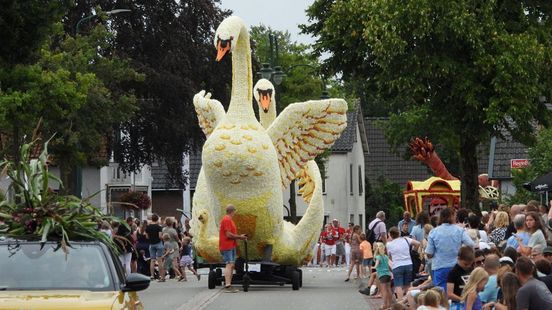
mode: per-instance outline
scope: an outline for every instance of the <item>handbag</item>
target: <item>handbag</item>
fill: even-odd
[[[421,259],[419,254],[418,251],[412,249],[411,245],[410,244],[406,238],[404,238],[408,246],[411,260],[412,262],[412,279],[415,279],[416,275],[418,272],[421,265]]]

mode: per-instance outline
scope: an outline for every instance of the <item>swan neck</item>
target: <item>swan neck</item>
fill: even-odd
[[[275,119],[276,117],[276,113],[275,109],[272,108],[266,113],[261,110],[259,112],[259,116],[261,125],[266,129],[268,129]],[[274,102],[270,105],[275,104],[275,102]]]
[[[252,72],[251,55],[249,34],[246,27],[242,25],[240,29],[240,33],[235,47],[232,53],[232,92],[230,105],[227,115],[245,120],[251,118],[255,118],[252,105],[253,105],[252,96]]]

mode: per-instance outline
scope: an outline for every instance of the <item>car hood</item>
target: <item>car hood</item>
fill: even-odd
[[[0,303],[2,309],[78,309],[111,309],[115,301],[119,295],[119,292],[95,292],[76,290],[59,290],[54,291],[8,291],[0,292]]]

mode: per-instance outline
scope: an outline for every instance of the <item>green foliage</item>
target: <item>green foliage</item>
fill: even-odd
[[[66,252],[71,240],[100,240],[115,250],[115,245],[110,237],[98,230],[98,224],[104,221],[113,221],[117,219],[102,214],[99,209],[91,205],[88,201],[72,196],[62,196],[52,191],[50,187],[51,183],[59,183],[62,187],[61,180],[48,172],[48,154],[47,149],[48,143],[45,143],[37,160],[30,157],[35,143],[24,143],[20,149],[20,162],[8,161],[0,162],[0,167],[10,180],[10,189],[15,195],[14,200],[1,200],[0,205],[0,216],[5,221],[0,227],[0,234],[16,238],[36,239],[41,241],[58,240],[62,249]]]
[[[88,36],[71,37],[64,35],[59,23],[56,32],[50,34],[47,41],[42,45],[37,61],[31,64],[16,64],[11,67],[0,67],[0,106],[0,131],[7,134],[9,147],[1,150],[2,155],[17,157],[16,147],[21,144],[22,133],[31,131],[37,122],[42,119],[41,137],[57,134],[50,144],[52,153],[62,169],[62,177],[68,186],[72,186],[66,177],[73,166],[86,164],[99,166],[105,164],[109,158],[108,143],[115,127],[121,122],[130,119],[136,109],[136,100],[131,91],[121,90],[121,85],[130,82],[142,80],[143,76],[130,68],[129,61],[112,55],[110,49],[111,35],[103,25],[93,28]]]
[[[44,41],[48,39],[55,25],[61,18],[66,9],[72,4],[72,1],[61,0],[57,1],[29,0],[22,1],[18,0],[6,0],[1,2],[0,19],[0,53],[0,67],[10,67],[16,64],[27,64],[32,63],[37,59]]]
[[[528,201],[533,199],[538,200],[538,194],[527,191],[523,186],[523,183],[530,182],[539,177],[552,171],[552,154],[549,153],[552,148],[552,128],[543,128],[538,133],[534,146],[530,147],[528,152],[528,156],[530,163],[529,167],[522,169],[516,169],[512,170],[514,187],[516,187],[516,194],[510,197],[507,197],[506,201],[510,203],[527,203]]]
[[[136,0],[125,2],[123,7],[132,11],[110,16],[110,28],[113,32],[112,49],[115,54],[132,60],[132,68],[145,75],[145,80],[126,83],[122,89],[134,89],[138,99],[138,110],[131,119],[122,123],[120,129],[124,134],[116,141],[114,151],[115,159],[125,171],[134,171],[157,160],[162,161],[167,164],[171,179],[176,185],[183,186],[187,177],[181,173],[183,154],[200,147],[204,141],[205,137],[198,124],[197,117],[193,107],[193,96],[202,89],[211,92],[215,98],[225,105],[229,104],[231,75],[230,56],[219,63],[215,61],[216,50],[213,44],[215,29],[229,13],[220,9],[213,0],[165,1]],[[67,22],[66,27],[73,25],[81,18],[90,14],[90,2],[105,9],[122,7],[120,1],[108,0],[84,1],[68,14],[71,21]],[[91,22],[82,26],[82,32],[86,33]]]
[[[385,212],[386,216],[386,220],[385,220],[387,227],[396,226],[401,219],[404,211],[402,189],[400,185],[392,182],[381,174],[373,183],[369,181],[367,176],[365,180],[365,203],[366,225],[375,218],[376,213],[381,210]]]
[[[317,59],[310,54],[307,45],[297,43],[291,41],[290,34],[286,31],[279,31],[263,25],[250,27],[251,39],[255,42],[254,54],[253,56],[258,63],[272,63],[271,66],[281,66],[286,74],[281,85],[276,86],[277,96],[277,111],[281,111],[288,105],[293,103],[319,99],[327,81],[322,77]],[[269,40],[269,34],[274,35],[278,43],[278,49],[277,54],[271,55]],[[337,85],[330,89],[332,96],[340,96]]]
[[[505,130],[517,139],[527,143],[534,141],[534,123],[549,124],[550,114],[539,98],[542,94],[550,97],[551,81],[549,77],[552,61],[551,19],[552,7],[545,1],[520,2],[498,1],[477,2],[464,0],[415,1],[385,0],[366,1],[318,0],[307,10],[312,23],[303,30],[318,37],[314,50],[318,53],[329,52],[330,56],[324,63],[328,71],[343,74],[343,79],[352,81],[373,92],[374,101],[385,104],[391,113],[387,135],[393,145],[402,145],[413,136],[428,136],[436,143],[458,154],[463,188],[463,205],[477,205],[477,169],[476,146],[494,135],[498,136]],[[370,113],[369,108],[364,107],[365,113]]]

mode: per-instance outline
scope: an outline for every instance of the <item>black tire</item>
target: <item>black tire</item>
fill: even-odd
[[[216,285],[216,279],[217,281],[216,272],[214,270],[210,270],[208,276],[208,288],[211,289],[215,289]]]
[[[299,271],[295,270],[297,271],[293,271],[291,280],[292,286],[292,290],[299,290],[300,286],[300,275]]]
[[[222,286],[222,281],[223,277],[222,270],[221,268],[216,268],[215,272],[216,274],[216,280],[215,282],[216,286]]]
[[[244,292],[248,292],[250,284],[250,279],[249,275],[245,274],[242,279],[243,283],[243,288]]]
[[[302,279],[302,271],[301,269],[297,269],[297,270],[299,273],[299,287],[302,287],[303,286]]]

